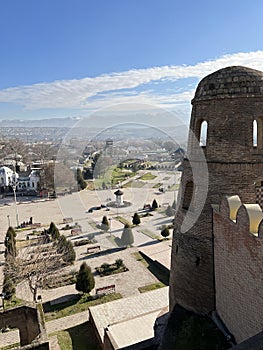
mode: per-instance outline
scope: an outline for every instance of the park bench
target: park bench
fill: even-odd
[[[36,228],[41,227],[41,223],[34,223],[32,224],[31,225],[31,229],[32,229]]]
[[[71,230],[71,235],[75,235],[80,234],[82,233],[82,229],[80,228],[75,228]]]
[[[99,288],[96,289],[96,294],[100,296],[103,295],[105,295],[115,293],[116,289],[115,291],[115,285],[108,285],[110,286],[106,286]]]
[[[97,252],[101,251],[100,250],[100,245],[96,245],[98,246],[88,247],[87,250],[88,255],[89,254]]]
[[[63,223],[69,223],[73,222],[73,218],[71,217],[65,217],[67,218],[63,218]]]

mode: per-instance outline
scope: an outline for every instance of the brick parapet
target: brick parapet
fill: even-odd
[[[237,213],[236,221],[231,220],[229,216],[229,208],[226,200],[223,200],[219,211],[214,210],[213,214],[214,230],[214,250],[215,274],[216,309],[222,319],[227,326],[229,330],[235,337],[237,344],[256,334],[262,330],[262,323],[263,301],[262,293],[263,287],[263,243],[261,231],[262,229],[262,220],[259,226],[259,235],[250,233],[250,221],[249,214],[245,206],[241,205]]]

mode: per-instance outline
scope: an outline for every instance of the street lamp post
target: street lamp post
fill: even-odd
[[[16,222],[18,228],[19,225],[18,211],[17,204],[16,190],[17,182],[15,176],[15,172],[14,174],[14,179],[12,184],[12,188],[14,193],[15,209],[16,213]]]
[[[8,227],[12,226],[10,224],[10,215],[7,215],[8,223]]]
[[[6,294],[7,293],[2,292],[1,294],[0,292],[0,297],[2,300],[2,307],[4,311],[4,301]]]
[[[112,218],[109,218],[110,224],[110,237],[111,235],[111,231],[112,233],[111,228],[111,224]]]

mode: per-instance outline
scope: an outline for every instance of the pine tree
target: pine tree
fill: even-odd
[[[77,290],[84,293],[90,293],[90,292],[95,286],[95,282],[94,277],[91,271],[91,268],[85,263],[87,262],[83,262],[76,277],[76,290]]]
[[[5,274],[4,277],[2,293],[4,294],[4,298],[7,300],[11,300],[12,298],[15,294],[16,290],[15,285],[12,280],[8,274]]]
[[[57,253],[62,255],[62,258],[64,262],[68,263],[72,263],[74,262],[76,258],[76,254],[72,243],[69,239],[68,241],[64,235],[61,235],[54,245],[56,247]]]
[[[66,237],[63,235],[61,235],[57,241],[56,245],[57,251],[60,255],[62,253],[66,250],[67,242],[66,244],[67,240]]]
[[[102,230],[104,231],[108,231],[110,227],[109,221],[108,220],[106,216],[103,216],[101,227]]]
[[[9,255],[13,257],[16,257],[17,252],[16,249],[16,238],[15,240],[16,234],[13,228],[11,227],[9,227],[6,234],[4,243],[6,248],[5,251],[5,255],[6,257]]]
[[[156,200],[154,199],[152,203],[152,207],[151,205],[152,209],[152,210],[156,210],[158,208],[158,204]]]
[[[76,257],[76,255],[72,242],[69,240],[67,240],[66,243],[66,247],[65,254],[63,256],[63,260],[68,263],[72,263],[71,264],[75,261]]]
[[[81,169],[79,169],[78,167],[76,176],[78,185],[82,190],[86,188],[87,185],[84,179],[82,174]]]
[[[165,211],[165,214],[168,216],[173,216],[174,214],[174,210],[170,207],[172,206],[168,205]]]
[[[135,212],[133,217],[132,222],[134,225],[139,225],[141,222],[139,214],[136,212]]]
[[[166,226],[162,229],[161,234],[164,238],[167,238],[170,234],[169,230]]]
[[[134,237],[132,231],[132,230],[129,224],[125,224],[121,238],[121,241],[122,245],[127,246],[131,246],[134,242]]]
[[[50,226],[48,232],[51,236],[53,240],[58,240],[60,236],[59,230],[58,229],[54,223],[52,222],[51,221]]]
[[[172,205],[172,209],[176,210],[176,202],[175,199]]]

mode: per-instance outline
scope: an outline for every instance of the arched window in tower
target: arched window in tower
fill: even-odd
[[[257,120],[254,120],[253,123],[253,147],[257,147],[258,145],[258,124]]]
[[[194,209],[192,207],[190,208],[191,203],[193,199],[194,191],[194,185],[193,181],[190,181],[186,183],[184,195],[183,199],[183,203],[182,208],[186,210],[190,209]]]
[[[207,121],[203,120],[201,123],[200,127],[200,131],[199,144],[200,146],[205,147],[207,143],[207,135],[208,125]]]
[[[253,147],[262,148],[263,148],[263,117],[258,117],[257,119],[253,121]]]

